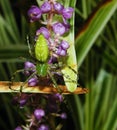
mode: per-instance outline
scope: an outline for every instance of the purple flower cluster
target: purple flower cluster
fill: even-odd
[[[18,95],[14,97],[12,101],[13,105],[19,105],[21,109],[22,108],[26,105],[26,104],[28,101],[29,96],[27,94],[23,94],[20,96]]]
[[[29,19],[30,17],[30,22],[32,22],[37,21],[41,18],[42,14],[47,14],[51,12],[52,13],[62,15],[63,18],[66,19],[70,19],[72,16],[74,9],[70,7],[66,8],[60,3],[59,2],[55,2],[54,0],[53,1],[49,2],[51,1],[47,1],[42,4],[40,8],[39,7],[34,5],[29,9],[28,13]]]
[[[67,117],[66,113],[61,111],[62,109],[61,104],[63,101],[63,96],[60,94],[59,93],[55,94],[42,95],[38,94],[25,94],[21,93],[23,94],[17,95],[18,96],[14,97],[13,102],[15,105],[19,105],[20,107],[21,108],[30,104],[32,110],[32,114],[28,114],[27,117],[28,117],[27,122],[27,127],[30,129],[34,128],[38,130],[49,130],[54,128],[51,128],[51,122],[49,122],[49,121],[52,115],[52,120],[54,115],[55,118],[53,119],[57,118],[66,119]],[[19,126],[14,129],[16,130],[22,130],[22,126]],[[43,102],[42,100],[43,98]]]
[[[36,38],[42,33],[47,40],[48,41],[48,45],[50,50],[50,59],[54,58],[55,57],[62,57],[67,55],[67,49],[70,47],[68,42],[66,41],[61,41],[60,37],[64,35],[65,33],[69,31],[70,27],[69,23],[66,21],[71,18],[73,13],[74,9],[70,7],[65,8],[61,3],[57,2],[54,0],[47,0],[49,1],[45,1],[40,7],[34,5],[29,9],[28,13],[29,19],[30,17],[30,22],[38,21],[45,25],[46,25],[46,27],[42,27],[36,31]],[[53,20],[53,16],[56,14],[57,15],[61,15],[63,22]],[[45,16],[45,14],[47,15],[47,19],[44,21],[41,20],[41,16],[44,14]],[[49,60],[49,63],[51,63],[52,60]],[[64,44],[66,45],[63,45]]]
[[[57,2],[53,1],[52,2],[48,1],[47,1],[43,3],[39,9],[39,7],[34,5],[29,9],[28,13],[29,19],[30,17],[30,22],[39,21],[42,15],[45,14],[56,14],[61,15],[63,19],[63,23],[59,22],[59,21],[55,23],[50,22],[48,23],[48,20],[43,23],[48,24],[50,24],[50,25],[52,28],[54,33],[58,35],[62,35],[69,30],[69,25],[66,21],[66,20],[71,18],[73,13],[74,9],[70,7],[66,8],[61,4]]]
[[[56,58],[56,60],[63,57],[68,56],[68,53],[67,53],[70,46],[69,42],[61,39],[63,39],[62,36],[64,36],[65,33],[69,31],[70,27],[69,22],[68,24],[67,19],[70,19],[72,16],[74,9],[70,7],[65,8],[61,3],[57,2],[54,0],[49,0],[47,1],[46,1],[39,7],[35,5],[31,6],[31,7],[28,12],[28,15],[30,19],[30,22],[33,22],[38,21],[42,23],[40,24],[44,24],[44,26],[40,27],[36,32],[35,38],[35,42],[37,40],[39,35],[42,34],[43,34],[46,39],[47,43],[48,41],[49,55],[48,64],[53,64],[55,60]],[[25,75],[29,76],[33,73],[35,73],[35,75],[33,77],[29,78],[28,83],[29,86],[34,86],[38,84],[39,83],[38,79],[38,75],[36,73],[36,65],[31,62],[27,61],[24,66],[25,71]],[[62,22],[54,19],[54,15],[59,15],[61,16],[63,20]],[[47,16],[45,20],[46,21],[42,21],[41,18],[43,14]]]
[[[42,80],[45,78],[51,77],[48,73],[50,72],[54,78],[55,74],[58,72],[55,65],[59,63],[59,59],[68,56],[68,50],[70,46],[69,42],[65,40],[64,39],[63,37],[69,33],[70,27],[68,21],[72,16],[74,9],[70,7],[65,8],[63,5],[55,0],[47,0],[39,7],[35,5],[34,5],[29,9],[28,14],[31,23],[32,22],[39,21],[43,26],[39,28],[36,32],[35,38],[35,42],[37,40],[40,34],[42,34],[47,42],[47,46],[49,50],[49,59],[43,63],[40,63],[36,58],[34,53],[34,60],[33,58],[34,63],[27,60],[24,64],[24,74],[29,77],[28,78],[28,85],[30,86],[34,86],[39,84],[40,83],[40,79]],[[30,105],[31,107],[32,113],[28,115],[27,123],[25,127],[25,128],[29,129],[44,130],[49,130],[53,129],[50,120],[52,120],[54,115],[55,119],[56,118],[66,119],[67,117],[66,113],[62,112],[61,104],[63,101],[63,97],[60,93],[54,94],[47,94],[49,95],[43,94],[24,94],[20,93],[20,96],[16,96],[13,100],[13,104],[18,105],[22,108],[26,106],[26,105]],[[44,68],[46,72],[46,64],[47,66],[47,75],[45,77],[38,75],[42,72],[38,73],[37,64],[35,63],[37,63],[42,67],[45,65]],[[22,130],[23,127],[18,126],[15,130]],[[41,20],[42,16],[42,15],[46,15],[44,21]],[[60,19],[60,20],[53,17],[59,15]],[[39,72],[43,68],[39,68]],[[35,45],[34,48],[35,50]]]

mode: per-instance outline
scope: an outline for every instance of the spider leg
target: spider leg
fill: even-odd
[[[12,88],[13,83],[15,79],[16,74],[23,72],[33,70],[30,68],[28,69],[21,69],[14,72],[12,76],[10,81],[9,88],[10,89],[14,91],[19,91],[19,90],[16,90]],[[28,81],[28,80],[36,74],[36,72],[34,72],[35,73],[32,73],[24,83],[23,82],[20,88],[20,91],[21,92],[23,87]]]
[[[52,72],[48,71],[48,75],[49,75],[53,83],[55,88],[57,88],[57,89],[59,93],[62,93],[61,89],[59,88],[57,83],[54,77],[51,73]]]
[[[62,73],[61,68],[66,66],[63,65],[63,66],[59,66],[58,64],[55,64],[56,65],[54,69],[56,69],[56,72],[55,72],[56,74],[58,73],[59,74],[66,77],[68,79],[68,82],[73,82],[76,83],[77,81],[76,81],[70,78],[70,76],[69,75],[66,75]],[[69,69],[72,70],[77,75],[79,74],[71,66],[68,66]],[[57,67],[58,67],[58,68]],[[57,68],[57,69],[56,68]]]
[[[25,71],[25,69],[21,69],[16,71],[15,71],[12,76],[10,81],[9,88],[10,89],[16,91],[18,91],[12,88],[12,87],[16,74],[20,73]]]
[[[29,36],[27,36],[27,41],[29,52],[29,53],[33,58],[34,56],[32,52],[32,50],[29,40]]]
[[[20,87],[20,91],[19,89],[20,93],[22,93],[23,87],[27,82],[28,84],[28,80],[33,77],[36,73],[35,71],[34,73],[33,73],[24,81]]]

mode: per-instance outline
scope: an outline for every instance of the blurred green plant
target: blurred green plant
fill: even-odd
[[[84,86],[89,88],[89,94],[84,95],[84,103],[82,103],[82,101],[79,96],[76,95],[72,97],[74,99],[69,98],[71,101],[70,105],[73,113],[74,121],[76,126],[76,130],[78,129],[83,130],[110,130],[108,129],[115,130],[117,127],[117,118],[114,113],[117,113],[117,105],[116,98],[117,100],[117,95],[115,91],[116,91],[117,78],[117,66],[116,61],[117,55],[116,57],[117,47],[117,40],[116,36],[117,30],[117,22],[116,24],[117,19],[116,17],[117,1],[113,0],[114,1],[106,1],[98,6],[94,12],[92,11],[91,15],[87,20],[83,27],[78,33],[76,37],[76,49],[78,65],[80,66],[79,72],[81,75],[80,74],[80,79],[83,85]],[[85,14],[90,14],[89,7],[88,9],[89,6],[91,10],[91,6],[94,1],[91,1],[88,5],[87,3],[82,1],[82,5],[83,13],[81,13],[77,8],[77,13],[84,19],[88,16]],[[85,9],[83,8],[86,7]]]
[[[117,21],[117,0],[110,0],[102,1],[101,3],[97,0],[79,0],[78,2],[77,0],[75,25],[76,39],[76,48],[77,60],[79,68],[79,83],[83,86],[89,88],[89,93],[85,95],[72,95],[65,97],[68,99],[68,103],[75,127],[75,130],[117,130],[117,115],[116,117],[117,109],[117,93],[116,95],[117,87],[116,89],[117,81]],[[11,9],[11,5],[8,0],[1,0],[0,5],[2,13],[0,13],[0,71],[1,73],[0,80],[8,80],[12,73],[17,70],[17,66],[22,61],[17,58],[23,56],[28,57],[28,51],[26,42],[25,38],[27,34],[28,29],[27,28],[27,24],[25,18],[21,13],[20,17],[21,29],[19,29],[19,26],[16,21],[13,10]],[[4,107],[7,114],[5,116],[9,125],[6,126],[4,115],[0,116],[0,126],[5,130],[13,129],[16,125],[15,116],[17,116],[13,113],[14,109],[10,104],[11,99],[9,95],[0,94],[1,101],[4,105],[0,105],[0,110],[3,110]],[[20,111],[20,115],[23,119],[21,112]],[[69,0],[68,3],[72,4]]]

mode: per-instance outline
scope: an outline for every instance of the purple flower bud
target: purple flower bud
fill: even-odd
[[[70,7],[66,8],[65,7],[62,11],[62,14],[65,19],[70,19],[71,18],[74,11],[74,9]]]
[[[62,56],[66,56],[67,52],[66,50],[62,49],[62,47],[59,47],[57,51],[56,52],[57,55]]]
[[[34,77],[28,80],[28,85],[30,86],[34,86],[38,84],[38,78],[36,77]]]
[[[41,10],[38,8],[39,7],[34,5],[32,6],[31,7],[28,11],[28,15],[30,19],[30,22],[33,22],[39,20],[42,14]]]
[[[43,3],[40,8],[42,12],[42,13],[46,13],[50,11],[51,11],[51,4],[50,3],[46,1],[46,2]]]
[[[20,107],[22,107],[27,103],[27,99],[20,99],[19,103]]]
[[[25,75],[29,76],[31,71],[31,73],[34,72],[35,72],[36,68],[36,67],[32,62],[26,61],[24,64],[25,73],[24,71]]]
[[[60,45],[62,48],[62,49],[67,50],[70,46],[68,42],[66,41],[62,41]]]
[[[66,22],[64,22],[63,25],[65,26],[66,30],[66,32],[68,32],[70,28],[70,24]]]
[[[36,36],[38,36],[41,32],[47,40],[48,38],[49,40],[50,34],[50,33],[47,28],[43,27],[42,27],[36,31]]]
[[[61,94],[58,93],[54,95],[59,102],[62,102],[63,100],[63,98]]]
[[[37,120],[43,119],[41,118],[45,116],[45,111],[42,109],[37,109],[34,111],[34,115]]]
[[[14,129],[15,130],[24,130],[19,126]]]
[[[66,113],[63,113],[59,116],[63,119],[66,119],[67,117]]]
[[[55,34],[63,35],[66,31],[66,30],[65,26],[61,23],[58,22],[54,24],[53,25],[52,27]]]
[[[26,104],[29,97],[27,94],[21,94],[20,98],[19,96],[15,96],[12,101],[13,105],[20,105],[18,106],[22,107]]]
[[[54,4],[54,8],[56,12],[57,10],[57,13],[62,13],[62,11],[64,7],[64,6],[57,2]]]
[[[36,130],[49,130],[49,127],[47,125],[43,124],[41,124],[39,128]]]
[[[35,68],[35,66],[32,62],[26,61],[24,65],[24,67],[25,69],[30,68]]]

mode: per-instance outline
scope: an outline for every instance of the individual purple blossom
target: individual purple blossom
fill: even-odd
[[[38,78],[36,76],[28,80],[28,85],[30,86],[34,86],[38,84]]]
[[[51,4],[47,1],[43,3],[40,8],[42,12],[42,13],[46,13],[50,11],[51,11]]]
[[[23,92],[20,96],[19,98],[19,96],[15,96],[12,101],[13,105],[19,105],[21,109],[27,102],[29,97],[27,94],[23,94]]]
[[[58,103],[58,101],[61,102],[63,101],[63,96],[61,94],[57,93],[53,95],[53,99],[54,97]]]
[[[68,42],[66,41],[62,41],[60,45],[62,48],[63,49],[65,50],[69,48],[70,46]]]
[[[24,65],[24,68],[26,69],[29,68],[27,69],[35,68],[35,66],[32,62],[28,61],[26,61]]]
[[[64,9],[64,6],[58,2],[57,2],[55,3],[54,4],[54,8],[56,12],[57,10],[57,13],[61,14],[63,9]]]
[[[48,38],[49,40],[50,34],[50,33],[48,29],[44,27],[42,27],[36,31],[36,36],[38,36],[41,32],[47,40]]]
[[[60,116],[62,119],[66,119],[67,118],[67,114],[65,113],[61,113]]]
[[[37,120],[43,119],[41,118],[45,116],[45,111],[42,109],[37,109],[34,111],[34,115]]]
[[[13,130],[24,130],[19,126],[18,126]]]
[[[32,6],[31,7],[28,11],[28,15],[30,19],[30,22],[33,22],[39,20],[41,17],[42,13],[39,7],[34,5]]]
[[[20,99],[19,102],[20,108],[21,108],[27,103],[27,99]]]
[[[64,25],[65,24],[63,24],[59,22],[55,23],[54,23],[52,27],[55,34],[63,35],[66,31],[66,29]]]
[[[66,50],[65,50],[61,47],[60,46],[56,52],[57,55],[62,56],[66,56],[67,52]]]
[[[43,124],[41,124],[37,130],[49,130],[49,127],[47,125]]]
[[[70,7],[66,8],[65,7],[62,11],[62,14],[65,19],[70,19],[71,18],[74,11],[74,9]]]
[[[66,32],[68,32],[70,28],[70,24],[68,23],[67,23],[66,19],[63,23],[64,27],[65,25]]]
[[[27,61],[24,63],[25,75],[29,76],[27,75],[30,75],[30,71],[31,73],[35,72],[36,68],[36,67],[32,62],[28,61]]]

